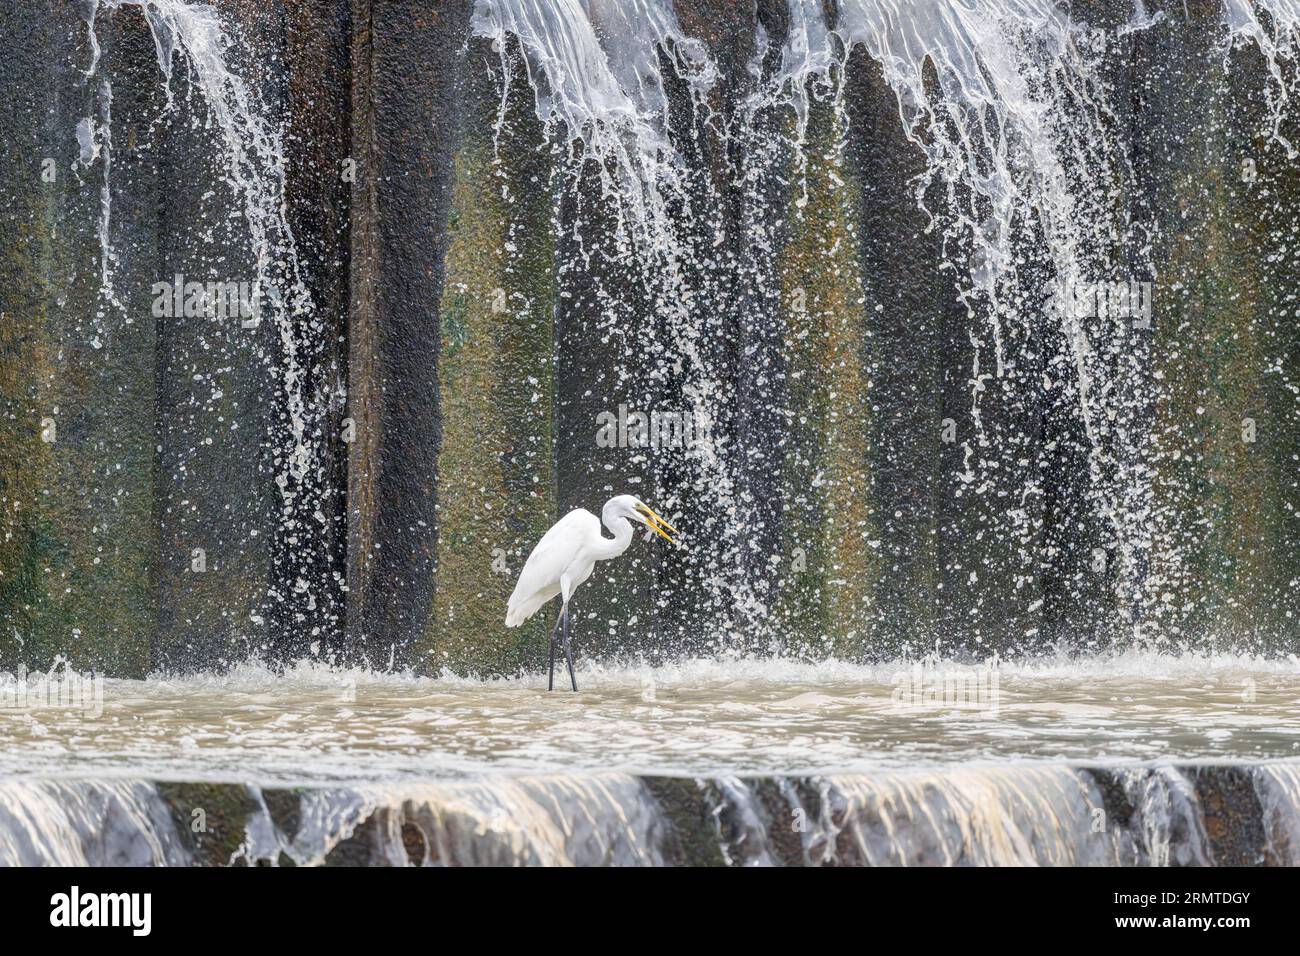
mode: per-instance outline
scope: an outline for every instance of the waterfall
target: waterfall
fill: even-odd
[[[410,57],[361,56],[379,41],[333,8],[265,11],[182,0],[86,0],[72,19],[14,39],[15,61],[42,65],[8,115],[42,168],[9,197],[15,255],[34,222],[39,255],[11,258],[3,313],[16,321],[3,408],[14,466],[2,475],[4,662],[123,664],[122,673],[309,655],[496,676],[536,668],[546,639],[539,619],[508,635],[498,608],[533,545],[561,512],[635,492],[684,529],[680,547],[638,546],[585,585],[574,624],[585,652],[610,661],[746,654],[816,660],[1158,649],[1287,652],[1300,595],[1294,552],[1296,408],[1292,234],[1300,5],[1294,0],[1189,5],[1043,0],[625,0],[470,0],[414,35]],[[249,324],[212,324],[211,286],[180,275],[229,268]],[[140,314],[151,280],[155,309],[184,308],[186,321]]]
[[[1300,0],[463,0],[261,5],[221,0],[83,0],[0,14],[0,52],[18,92],[1,103],[0,266],[0,865],[401,866],[1223,866],[1300,864],[1300,782],[1294,701],[1300,586],[1299,110]],[[581,693],[546,694],[547,609],[518,629],[503,627],[505,599],[537,541],[565,511],[636,493],[680,529],[679,541],[638,540],[582,583],[570,621]]]
[[[842,0],[828,17],[820,0],[788,0],[780,37],[759,21],[739,94],[729,92],[719,53],[691,37],[680,10],[666,2],[537,4],[523,0],[479,0],[472,25],[506,59],[508,37],[518,38],[539,117],[566,146],[567,170],[553,188],[598,213],[604,204],[618,217],[617,244],[607,255],[639,277],[657,324],[630,334],[627,320],[637,312],[621,288],[596,278],[604,330],[622,341],[626,360],[613,374],[646,396],[685,395],[720,424],[725,440],[690,460],[690,487],[655,488],[691,515],[701,537],[682,561],[707,584],[710,611],[723,617],[715,643],[727,647],[734,632],[770,630],[781,586],[754,552],[786,517],[762,513],[761,485],[739,436],[784,456],[809,455],[794,426],[808,414],[792,388],[790,337],[807,335],[784,316],[781,251],[835,225],[805,217],[811,160],[824,167],[848,229],[823,255],[863,241],[852,225],[853,174],[843,162],[851,129],[844,93],[856,52],[863,50],[894,94],[903,133],[925,164],[911,185],[916,203],[943,244],[940,264],[966,320],[968,408],[958,426],[961,457],[953,494],[994,531],[1002,550],[971,570],[970,582],[1003,576],[1017,594],[1034,594],[1042,568],[1033,550],[1079,552],[1073,563],[1104,565],[1116,632],[1125,641],[1168,640],[1155,632],[1179,583],[1165,571],[1191,562],[1158,497],[1159,467],[1152,439],[1151,413],[1169,394],[1152,352],[1161,317],[1151,291],[1167,278],[1153,255],[1164,225],[1149,214],[1132,125],[1155,119],[1126,115],[1112,88],[1114,63],[1144,37],[1172,28],[1168,18],[1136,3],[1127,21],[1095,23],[1051,0]],[[1243,44],[1258,48],[1268,72],[1269,138],[1290,154],[1282,128],[1298,11],[1293,4],[1226,2],[1216,45],[1224,61]],[[869,477],[810,465],[816,507],[830,522],[839,503],[870,496]],[[867,351],[879,315],[870,308],[889,276],[862,275],[848,341]],[[1042,510],[1055,470],[1080,482],[1068,505],[1087,533],[1051,527]],[[862,531],[856,550],[871,553],[884,516],[865,511],[846,524]],[[833,129],[809,143],[810,116],[822,103],[830,109]],[[863,427],[841,416],[821,436],[833,446]],[[637,352],[639,335],[676,357],[646,364]],[[1043,599],[1023,598],[1029,637]],[[593,169],[601,186],[598,200],[583,182]],[[734,236],[726,222],[732,204],[742,209]],[[854,611],[860,620],[874,602],[868,593]],[[793,180],[796,197],[787,209],[783,193]],[[701,166],[701,149],[724,167]],[[1084,589],[1065,601],[1096,602]],[[779,636],[769,635],[770,647],[791,649]],[[1043,438],[1044,421],[1065,431]],[[851,590],[865,585],[841,574]]]
[[[173,821],[153,784],[133,781],[77,781],[11,780],[0,783],[0,866],[114,866],[183,865],[190,861],[180,844]]]
[[[250,839],[241,852],[250,863],[258,860],[279,861],[281,852],[298,865],[320,864],[346,839],[356,839],[361,824],[372,824],[364,839],[370,851],[390,865],[520,866],[662,865],[661,845],[667,823],[640,780],[620,775],[599,775],[588,777],[510,778],[481,782],[453,782],[394,788],[313,791],[303,795],[301,828],[289,840],[265,818],[249,828],[250,837],[258,830],[264,839]]]
[[[1264,834],[1264,844],[1238,845],[1224,837],[1209,838],[1199,789],[1234,773],[1232,768],[1125,767],[1086,769],[1057,766],[981,767],[810,777],[652,778],[613,773],[509,776],[422,783],[286,790],[233,784],[188,786],[134,781],[6,781],[0,784],[0,863],[8,865],[320,865],[328,863],[461,866],[542,865],[575,866],[705,864],[734,866],[1209,865],[1234,859],[1294,864],[1295,824],[1300,817],[1295,764],[1263,764],[1252,771],[1259,802],[1241,819]]]
[[[964,768],[937,774],[923,772],[817,778],[802,786],[781,785],[778,801],[766,800],[743,781],[734,780],[721,792],[718,807],[721,820],[735,817],[763,823],[730,829],[745,836],[735,840],[735,851],[746,866],[797,862],[807,865],[1077,866],[1084,865],[1206,865],[1209,861],[1194,795],[1187,798],[1188,783],[1169,768],[1118,772],[1146,793],[1131,818],[1120,822],[1106,820],[1106,799],[1092,776],[1068,768]],[[794,843],[780,848],[780,829],[794,833]]]
[[[88,23],[92,54],[85,76],[96,78],[102,53],[95,27],[101,12],[137,7],[150,28],[169,110],[177,109],[172,87],[178,61],[201,98],[224,155],[226,184],[241,205],[237,215],[244,225],[255,260],[251,294],[240,293],[240,303],[255,314],[243,327],[254,328],[268,316],[276,332],[277,346],[256,356],[278,384],[285,428],[270,436],[276,449],[275,483],[281,497],[281,535],[295,541],[306,529],[303,522],[323,522],[318,498],[323,496],[321,464],[311,449],[321,441],[324,397],[313,392],[307,381],[318,379],[326,326],[311,300],[287,207],[284,133],[257,89],[230,65],[241,39],[228,30],[217,7],[185,0],[89,0]],[[112,77],[98,78],[99,123],[89,117],[78,130],[84,166],[100,159],[104,168],[100,224],[102,291],[105,300],[123,313],[125,323],[134,322],[114,292],[112,280],[111,197],[112,144],[110,140]]]
[[[665,0],[642,0],[629,4],[596,0],[543,3],[526,0],[487,0],[476,5],[472,26],[476,34],[491,40],[509,77],[507,37],[514,37],[522,47],[536,99],[537,116],[568,146],[561,178],[577,204],[576,218],[604,215],[602,206],[613,210],[613,251],[588,248],[577,229],[575,259],[566,269],[592,270],[599,329],[621,343],[626,360],[611,371],[613,388],[627,389],[641,407],[652,407],[653,395],[668,387],[686,400],[685,406],[706,435],[729,399],[727,382],[714,353],[718,331],[697,321],[698,309],[708,307],[690,271],[705,255],[700,241],[683,233],[681,218],[699,184],[670,135],[667,88],[670,77],[685,84],[699,123],[707,122],[706,95],[719,79],[700,42],[685,35]],[[733,476],[719,436],[691,448],[685,456],[690,472],[687,495],[699,496],[713,515],[702,529],[701,541],[716,533],[726,539],[720,554],[703,549],[691,567],[707,581],[706,589],[719,612],[727,611],[728,555],[735,552]],[[600,274],[596,260],[605,253],[635,276],[635,298],[653,304],[658,321],[632,329],[627,288]],[[678,505],[681,491],[653,490],[671,508]],[[587,194],[586,177],[593,174],[599,186],[599,202]]]
[[[486,0],[476,5],[472,25],[476,34],[491,39],[494,48],[504,59],[508,34],[515,37],[523,47],[539,119],[557,129],[568,144],[578,149],[580,160],[595,162],[604,198],[616,203],[629,220],[626,225],[651,243],[668,241],[668,195],[680,187],[679,177],[684,173],[668,135],[668,102],[659,57],[664,50],[681,77],[702,94],[717,78],[698,41],[685,37],[669,4],[660,0],[635,0],[626,4],[601,0],[559,0],[553,4],[533,0]]]

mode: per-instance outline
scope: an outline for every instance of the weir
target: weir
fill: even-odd
[[[633,866],[692,865],[697,866],[1298,865],[1291,822],[1300,817],[1295,764],[1270,764],[1256,767],[970,769],[957,772],[799,778],[667,778],[609,774],[498,778],[482,782],[297,790],[209,784],[85,781],[0,784],[0,865],[140,865]]]
[[[871,659],[940,646],[969,653],[1222,644],[1276,652],[1290,648],[1297,605],[1294,538],[1295,324],[1289,305],[1295,9],[1288,4],[1176,4],[762,0],[761,4],[494,0],[389,8],[117,1],[50,6],[79,30],[10,32],[16,83],[8,211],[6,533],[0,645],[8,663],[48,667],[55,656],[122,675],[312,655],[492,675],[537,665],[544,627],[508,636],[496,618],[529,546],[559,513],[629,489],[658,502],[693,533],[684,549],[634,555],[574,621],[589,653],[664,657],[726,650]],[[175,276],[254,290],[266,321],[147,311],[149,290]],[[692,443],[601,442],[602,423],[623,407],[705,424]],[[1079,308],[1079,288],[1138,288],[1138,311]],[[1170,64],[1199,63],[1192,85]]]
[[[0,741],[0,863],[125,863],[1296,864],[1300,815],[1288,681],[1300,649],[1300,327],[1295,300],[1300,218],[1300,2],[1272,0],[43,0],[0,10],[0,512],[0,702]],[[534,544],[564,513],[635,493],[681,528],[680,546],[641,537],[579,590],[571,625],[592,712],[535,711],[510,695],[539,692],[554,607],[509,631],[505,603]],[[878,711],[881,676],[957,668],[960,700],[935,724],[923,683],[905,684],[922,714]],[[998,705],[1000,666],[1064,668],[1085,684],[1032,692],[1034,721]],[[104,687],[95,716],[23,702],[28,675]],[[1110,742],[1085,730],[1117,686],[1159,704]],[[148,700],[170,707],[170,744],[122,730]],[[816,745],[768,747],[755,726],[808,729]],[[171,694],[223,710],[240,700],[229,725],[206,724]],[[658,720],[694,699],[679,752]],[[62,760],[97,719],[113,744]],[[775,674],[803,681],[784,701],[752,689]],[[573,735],[538,745],[536,728],[554,720]],[[1184,710],[1167,713],[1170,673]]]

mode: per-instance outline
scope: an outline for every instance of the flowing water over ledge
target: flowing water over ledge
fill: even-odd
[[[1300,719],[1296,705],[1300,563],[1295,474],[1300,425],[1295,303],[1300,1],[1048,0],[484,0],[307,2],[98,0],[0,11],[0,61],[16,94],[0,104],[0,254],[0,863],[1291,864],[1300,862]],[[546,526],[574,505],[595,506],[617,487],[650,497],[684,529],[682,549],[634,551],[580,594],[581,694],[544,693],[545,614],[509,633],[499,619],[519,567]],[[85,707],[33,707],[9,670],[60,662],[110,675]],[[941,639],[951,653],[1022,655],[1036,663],[801,664],[744,654],[878,662]],[[1082,653],[1128,647],[1268,650],[1273,660],[1211,655],[1038,658],[1056,646]],[[234,287],[266,312],[212,315],[203,290]],[[301,664],[277,670],[308,651],[330,660],[395,662],[402,675]],[[648,416],[703,438],[647,444],[626,426]],[[640,655],[715,657],[659,668],[610,665]]]
[[[301,665],[282,676],[252,664],[227,675],[104,682],[101,706],[0,713],[0,862],[122,864],[334,863],[553,864],[968,864],[1123,865],[1294,864],[1300,862],[1300,714],[1295,687],[1300,664],[1227,657],[1170,658],[1129,653],[1116,659],[973,667],[941,662],[872,666],[756,661],[692,661],[664,668],[579,668],[580,694],[545,692],[545,675],[487,682],[414,677]]]

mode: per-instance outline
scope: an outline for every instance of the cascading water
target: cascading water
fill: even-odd
[[[1263,826],[1267,842],[1267,851],[1274,862],[1280,865],[1300,865],[1300,832],[1294,810],[1300,791],[1300,773],[1294,765],[1282,764],[1269,764],[1256,769],[1254,777],[1255,789],[1264,812]]]
[[[10,781],[4,783],[0,797],[0,866],[114,866],[183,865],[187,860],[165,805],[151,784],[138,782]]]
[[[1194,784],[1174,767],[1117,772],[1134,801],[1121,821],[1109,821],[1104,772],[1058,768],[976,769],[863,777],[670,779],[611,774],[502,778],[475,782],[283,791],[253,787],[208,788],[205,797],[234,807],[220,821],[226,843],[220,850],[181,838],[189,797],[183,787],[136,782],[0,784],[0,865],[264,865],[567,866],[697,864],[741,866],[1025,866],[1205,866],[1217,863]],[[1278,787],[1277,781],[1294,777],[1295,765],[1269,765],[1256,771],[1266,827],[1300,813],[1293,787]],[[1271,829],[1264,847],[1219,847],[1227,862],[1294,864],[1291,836]]]
[[[1025,0],[465,0],[400,27],[435,39],[411,57],[380,9],[343,26],[309,4],[263,12],[174,0],[97,0],[64,52],[79,90],[72,124],[19,104],[21,169],[39,149],[75,181],[6,192],[4,306],[27,324],[0,332],[0,664],[0,823],[0,864],[1129,865],[1297,864],[1300,809],[1293,693],[1300,570],[1294,559],[1300,402],[1295,344],[1297,2],[1227,0],[1209,16],[1176,3]],[[561,512],[626,491],[643,496],[684,530],[681,550],[634,549],[593,576],[577,595],[580,698],[544,694],[545,614],[515,633],[500,627],[505,596],[532,544]],[[145,287],[184,269],[251,275],[265,332],[143,313]],[[58,696],[78,667],[111,677],[77,707]],[[314,71],[346,60],[341,94]],[[39,253],[15,254],[31,229]]]
[[[555,449],[521,469],[540,505],[560,508],[629,485],[678,514],[694,532],[688,549],[652,561],[660,596],[592,612],[610,650],[639,652],[666,642],[679,652],[744,651],[871,657],[941,644],[967,653],[1197,639],[1195,580],[1259,559],[1203,532],[1204,491],[1224,455],[1180,421],[1206,411],[1200,395],[1178,395],[1186,322],[1151,298],[1186,299],[1189,274],[1159,262],[1180,218],[1151,180],[1173,175],[1144,128],[1153,118],[1118,95],[1118,64],[1174,26],[1139,3],[1126,20],[1042,0],[896,3],[791,0],[732,15],[753,34],[706,41],[689,6],[485,0],[467,18],[467,39],[491,45],[502,87],[490,139],[506,217],[537,191],[549,192],[550,221],[526,223],[560,237],[527,281],[554,298],[555,367],[566,378],[550,396]],[[337,524],[327,424],[348,390],[328,380],[329,323],[312,305],[290,218],[283,123],[234,61],[248,55],[215,8],[173,0],[117,0],[89,7],[91,113],[77,125],[78,172],[102,164],[97,350],[109,334],[106,307],[135,323],[114,283],[112,78],[103,71],[96,22],[102,11],[139,10],[149,25],[171,114],[173,63],[181,62],[218,137],[225,181],[248,233],[255,297],[268,304],[276,337],[253,347],[280,390],[269,434],[279,512],[273,527],[246,532],[274,538],[278,571],[253,619],[284,607],[283,622],[338,644],[334,589],[345,569],[306,570]],[[1286,154],[1296,10],[1285,2],[1257,8],[1230,2],[1204,49],[1213,60],[1261,56],[1262,148]],[[922,231],[907,237],[930,274],[894,274],[869,211],[882,187],[862,165],[883,148],[916,171],[888,187],[910,193]],[[1294,399],[1280,304],[1253,323],[1240,377],[1263,373]],[[544,145],[543,178],[514,182],[502,162],[526,138],[511,104],[529,97]],[[1222,623],[1228,637],[1266,644],[1279,623],[1255,608]],[[180,436],[164,467],[191,481],[210,439]],[[935,367],[931,405],[907,411],[893,381]],[[897,128],[865,132],[863,98],[883,88],[893,95]],[[187,401],[220,421],[224,387],[198,372]],[[613,451],[583,456],[602,415],[626,417]],[[1280,568],[1264,603],[1293,615],[1295,586]],[[1233,600],[1217,593],[1199,625],[1229,614]],[[923,299],[934,315],[898,316],[898,300]],[[1275,508],[1291,507],[1282,477],[1267,473]],[[445,282],[462,296],[474,286],[452,261]],[[435,533],[452,543],[470,532],[449,519]],[[450,464],[467,457],[452,436],[440,448]],[[500,247],[516,258],[519,250],[520,221]],[[164,515],[194,509],[187,488]],[[503,550],[522,560],[523,539]],[[1284,242],[1284,222],[1264,244]]]
[[[94,56],[86,75],[95,78],[100,52],[94,25],[100,9],[138,7],[148,22],[156,46],[158,61],[170,103],[174,59],[181,56],[211,112],[225,147],[230,188],[244,201],[243,214],[257,259],[255,299],[271,301],[284,352],[283,385],[290,418],[293,444],[286,463],[288,473],[299,479],[306,472],[308,451],[303,441],[305,406],[297,354],[303,333],[293,321],[310,307],[297,259],[292,227],[286,218],[284,153],[279,132],[264,119],[266,110],[240,76],[233,74],[226,63],[226,51],[231,45],[217,10],[211,6],[166,0],[92,0],[88,24]],[[114,303],[111,276],[111,142],[110,138],[112,89],[109,79],[101,79],[98,86],[103,119],[98,129],[89,117],[77,133],[82,145],[82,163],[88,166],[101,155],[104,166],[103,215],[99,228],[103,251],[102,269],[105,298]]]
[[[251,289],[240,288],[236,299],[243,328],[253,330],[267,319],[275,337],[253,346],[253,357],[274,379],[280,402],[266,439],[273,450],[273,480],[280,498],[276,539],[290,543],[278,575],[250,617],[259,623],[264,615],[278,615],[300,627],[309,623],[305,612],[327,611],[323,583],[302,570],[314,559],[309,548],[327,533],[330,487],[319,453],[330,396],[324,391],[322,366],[327,325],[312,302],[288,210],[285,132],[256,86],[232,66],[240,41],[227,27],[217,7],[183,0],[91,0],[86,19],[92,55],[85,77],[97,86],[99,119],[87,118],[77,131],[85,168],[98,160],[103,166],[102,212],[99,228],[103,301],[127,324],[137,320],[113,289],[111,77],[100,76],[101,48],[95,25],[103,12],[138,9],[152,36],[167,104],[164,114],[149,121],[153,136],[177,108],[174,85],[176,63],[182,64],[188,92],[197,95],[224,159],[223,184],[237,205],[230,218],[242,224],[253,259]],[[222,290],[213,299],[210,282],[199,282],[174,291],[175,300],[188,308],[197,295],[201,314],[225,316]],[[192,449],[174,464],[179,475],[202,469]],[[218,409],[224,396],[219,376],[214,376],[206,407]],[[228,255],[221,249],[213,256],[212,269],[219,279]]]
[[[838,464],[836,449],[888,461],[889,449],[866,449],[869,408],[836,414],[811,434],[802,426],[853,393],[802,391],[800,359],[798,342],[812,332],[833,341],[836,329],[802,326],[784,310],[786,297],[807,298],[782,250],[799,249],[805,231],[849,227],[818,254],[830,258],[865,241],[852,221],[853,190],[869,189],[845,163],[851,129],[845,95],[861,49],[896,97],[902,133],[925,160],[911,187],[930,228],[942,237],[941,261],[966,321],[969,407],[951,425],[962,462],[949,487],[990,542],[944,570],[968,586],[1004,575],[1012,593],[975,593],[968,613],[978,622],[1011,601],[1017,646],[1033,646],[1045,633],[1079,642],[1169,640],[1158,629],[1181,582],[1160,572],[1188,565],[1170,509],[1158,504],[1159,457],[1191,454],[1152,443],[1151,413],[1168,398],[1153,353],[1153,286],[1163,290],[1153,237],[1168,226],[1150,214],[1133,124],[1153,121],[1116,101],[1112,65],[1168,20],[1138,4],[1127,21],[1089,26],[1088,12],[1047,2],[843,2],[828,16],[819,2],[792,0],[779,14],[784,37],[769,37],[762,6],[742,90],[725,90],[719,52],[692,38],[670,6],[655,4],[633,10],[598,3],[547,5],[494,0],[476,5],[473,27],[504,59],[517,38],[541,122],[565,145],[565,168],[553,188],[597,211],[556,225],[578,236],[577,254],[561,270],[590,271],[602,335],[619,337],[624,360],[612,371],[645,405],[681,395],[718,426],[715,444],[687,459],[690,481],[655,482],[654,493],[691,517],[700,534],[683,562],[703,588],[708,611],[692,619],[717,647],[735,644],[822,653],[847,646],[826,621],[800,636],[793,616],[778,614],[791,579],[770,567],[787,563],[801,536],[850,536],[859,552],[877,550],[890,516],[854,504],[872,496],[871,476]],[[1216,46],[1222,55],[1252,41],[1268,67],[1269,141],[1289,151],[1281,129],[1295,19],[1289,5],[1270,6],[1266,18],[1241,4],[1228,4]],[[872,306],[894,279],[866,272],[856,283],[840,268],[821,276],[857,315],[837,367],[870,359],[873,323],[895,321]],[[900,642],[896,626],[862,630],[863,621],[896,609],[879,606],[871,565],[854,570],[832,549],[821,593],[845,588],[857,630]],[[1112,610],[1095,614],[1101,634],[1074,634],[1043,615],[1095,597]],[[617,218],[616,241],[595,268],[580,238],[606,205]],[[810,162],[825,166],[830,204],[807,216]],[[910,640],[939,638],[978,651],[989,629],[979,624],[973,641],[936,623]],[[810,526],[792,521],[794,489],[781,482],[812,483]],[[809,142],[809,116],[823,102],[833,115],[820,141]],[[793,462],[776,482],[753,472],[777,470],[771,451]],[[1049,485],[1069,480],[1068,502],[1045,501]],[[647,307],[658,321],[633,333],[630,316]],[[638,350],[642,336],[669,357],[647,360]],[[786,501],[779,514],[761,496],[775,489]],[[629,299],[624,282],[636,274],[643,292]],[[870,396],[869,368],[851,376]],[[1044,568],[1062,592],[1045,594]],[[600,197],[589,195],[586,174],[595,174]]]

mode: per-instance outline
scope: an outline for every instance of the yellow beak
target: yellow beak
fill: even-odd
[[[643,506],[639,509],[646,519],[647,525],[658,534],[670,542],[675,542],[668,532],[676,533],[677,529],[657,514],[647,506]]]

